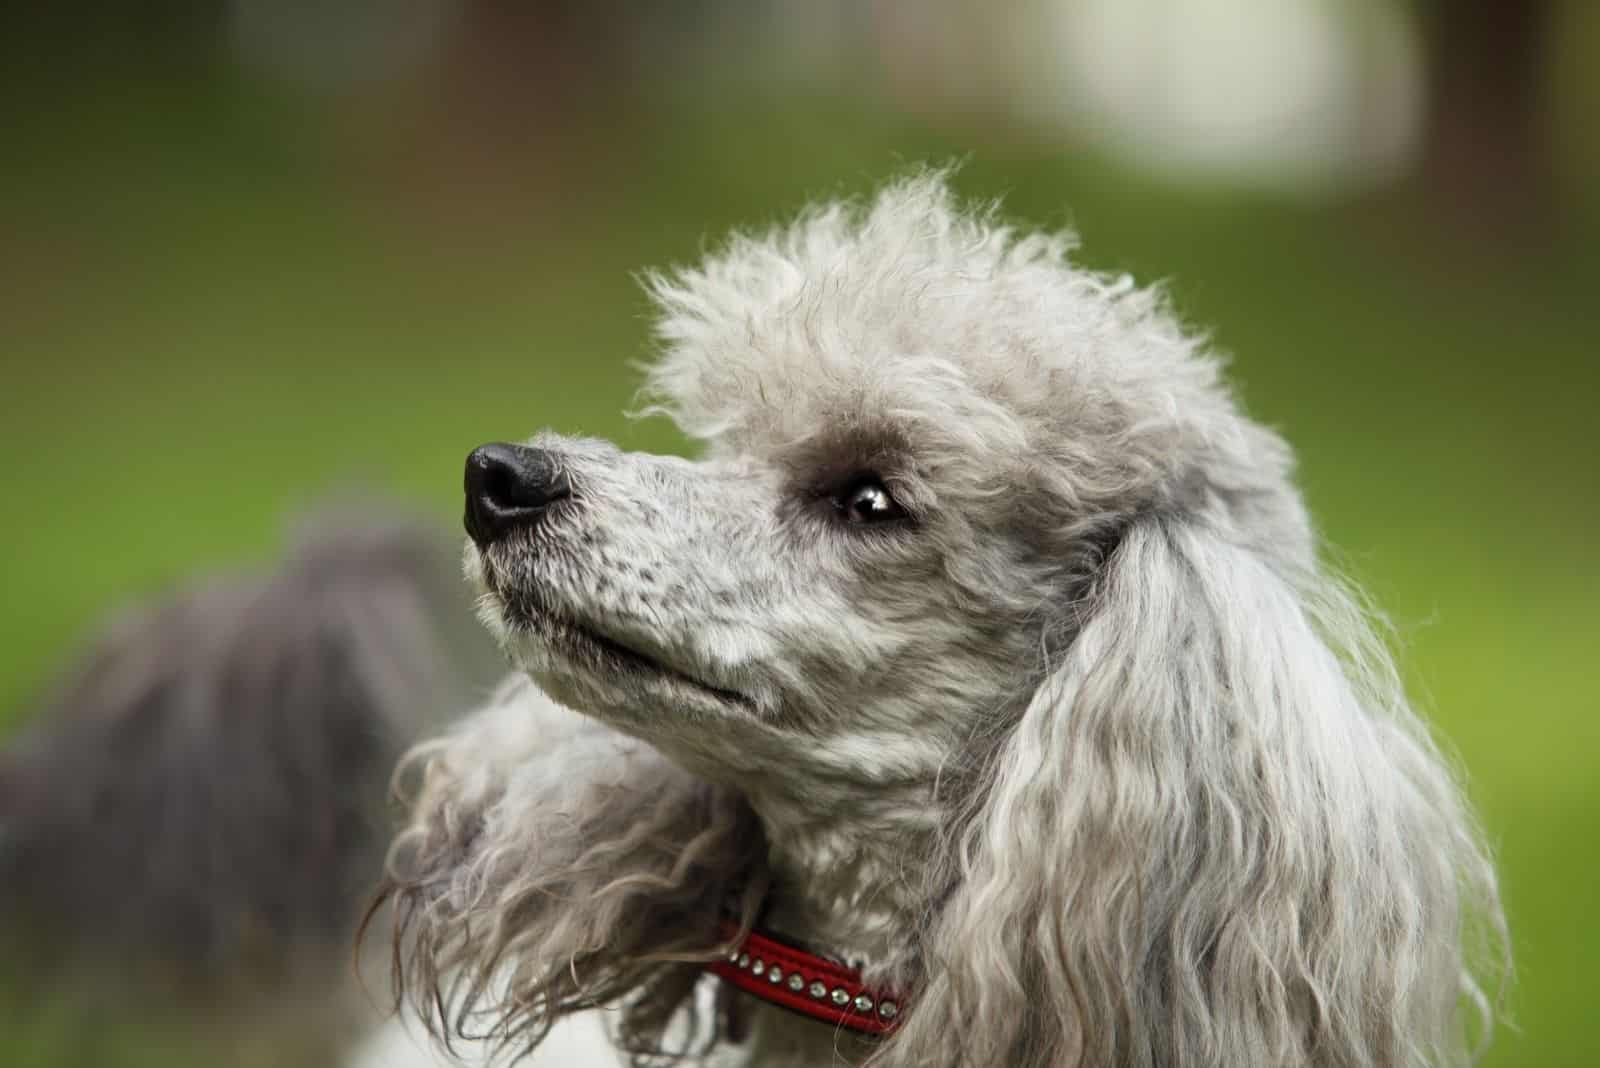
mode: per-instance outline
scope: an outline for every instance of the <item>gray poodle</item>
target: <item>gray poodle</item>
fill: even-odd
[[[1070,235],[1021,233],[955,203],[939,174],[894,183],[866,206],[828,205],[766,235],[735,238],[701,267],[650,278],[662,351],[648,378],[653,405],[705,446],[694,461],[551,435],[477,450],[468,461],[466,563],[485,622],[518,668],[483,711],[408,760],[413,816],[393,847],[384,899],[395,908],[394,964],[402,992],[437,1032],[527,1051],[565,1016],[607,1006],[615,1046],[641,1064],[679,1053],[720,1063],[904,1066],[1404,1066],[1465,1063],[1488,1039],[1507,959],[1494,870],[1456,780],[1406,701],[1390,658],[1358,600],[1321,564],[1284,441],[1242,414],[1203,343],[1183,331],[1158,294],[1072,265]],[[705,976],[758,924],[905,996],[892,1030],[875,1038],[796,1015]]]
[[[22,732],[0,747],[0,1013],[25,1035],[61,1036],[51,1052],[72,1064],[138,1063],[141,1043],[122,1044],[133,1033],[178,1043],[225,1064],[329,1064],[376,1021],[350,971],[350,939],[382,868],[390,824],[384,805],[392,767],[409,745],[441,729],[450,711],[482,696],[490,656],[452,572],[450,544],[406,514],[365,499],[358,512],[325,513],[302,526],[287,557],[262,573],[207,575],[118,614],[63,671]]]

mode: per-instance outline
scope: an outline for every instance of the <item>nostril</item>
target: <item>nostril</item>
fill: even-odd
[[[497,504],[514,507],[516,503],[516,493],[515,480],[510,470],[496,466],[486,470],[483,486],[483,493],[491,501]]]

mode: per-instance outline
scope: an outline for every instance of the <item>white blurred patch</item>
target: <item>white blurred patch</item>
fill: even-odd
[[[1039,4],[1039,33],[1015,39],[1025,73],[1020,107],[1032,120],[1068,124],[1111,149],[1154,168],[1239,184],[1315,191],[1382,181],[1407,167],[1415,155],[1423,116],[1423,74],[1416,30],[1400,6],[1375,0],[1048,0]]]
[[[454,1045],[454,1058],[448,1056],[423,1035],[420,1026],[397,1016],[361,1045],[346,1063],[345,1068],[483,1068],[508,1062],[509,1058],[502,1056],[497,1063],[488,1044],[463,1042]],[[621,1068],[623,1063],[605,1035],[598,1012],[589,1012],[561,1019],[534,1054],[514,1062],[518,1068]]]

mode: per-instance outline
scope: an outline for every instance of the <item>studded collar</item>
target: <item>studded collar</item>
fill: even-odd
[[[895,1027],[904,1002],[896,993],[867,988],[858,971],[782,941],[769,932],[754,930],[744,936],[726,958],[707,964],[707,969],[742,991],[805,1016],[853,1031],[871,1035],[884,1035]],[[725,932],[730,939],[737,937],[737,928],[729,926]]]

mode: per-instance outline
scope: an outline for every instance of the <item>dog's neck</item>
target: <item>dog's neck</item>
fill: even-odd
[[[868,799],[810,791],[804,797],[772,790],[747,795],[767,835],[772,883],[762,923],[765,927],[821,954],[860,969],[870,977],[902,985],[909,982],[917,955],[917,935],[928,909],[929,864],[944,822],[929,790],[907,786],[897,793],[877,787]]]
[[[843,798],[814,789],[801,796],[770,790],[746,795],[762,825],[768,842],[771,883],[761,924],[781,939],[860,971],[867,981],[884,989],[911,991],[917,979],[918,930],[927,913],[928,867],[943,823],[931,801],[932,790],[904,790],[899,797],[879,786],[869,798]],[[743,1049],[744,1063],[780,1066],[853,1065],[867,1061],[878,1040],[803,1016],[750,995],[738,995],[749,1037]]]

